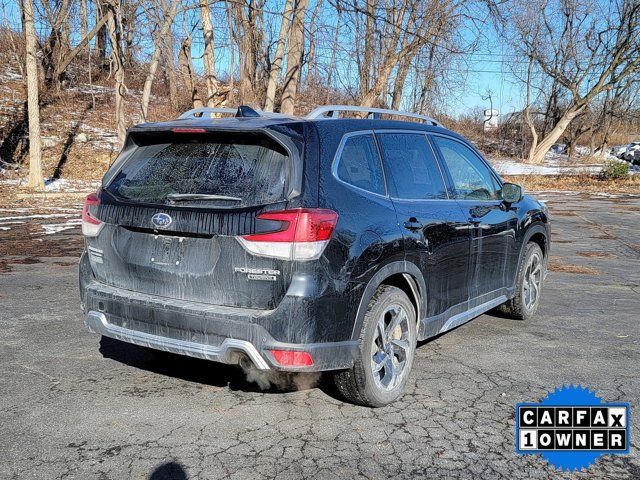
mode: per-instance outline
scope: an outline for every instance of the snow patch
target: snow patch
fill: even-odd
[[[43,224],[41,225],[44,231],[44,235],[49,235],[76,228],[82,224],[82,220],[80,219],[69,220],[65,223],[51,224]]]

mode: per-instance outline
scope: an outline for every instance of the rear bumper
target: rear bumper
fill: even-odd
[[[237,354],[244,353],[257,369],[268,370],[269,366],[251,343],[247,341],[227,338],[218,346],[202,344],[188,341],[169,338],[129,329],[110,323],[104,313],[93,311],[89,311],[85,322],[89,331],[123,341],[146,347],[153,348],[170,352],[229,364],[238,363]]]
[[[344,369],[352,366],[357,350],[357,341],[290,343],[275,340],[264,326],[280,321],[289,323],[289,328],[304,328],[315,323],[313,318],[292,318],[281,313],[278,309],[269,311],[202,304],[138,293],[109,286],[93,280],[82,286],[87,328],[92,332],[130,343],[183,355],[230,364],[239,364],[244,357],[260,370],[273,369],[287,371],[318,371]],[[270,350],[287,350],[308,352],[313,360],[313,366],[284,366],[277,363]]]

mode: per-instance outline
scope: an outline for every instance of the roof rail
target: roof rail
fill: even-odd
[[[200,118],[208,116],[210,117],[215,114],[222,115],[228,115],[238,117],[256,117],[279,118],[284,118],[289,116],[280,113],[272,112],[265,112],[261,110],[255,110],[247,106],[242,105],[237,108],[200,107],[189,110],[181,114],[177,119],[187,119]]]
[[[342,105],[327,105],[325,106],[321,106],[315,109],[307,115],[306,119],[339,118],[339,112],[353,112],[368,113],[367,117],[380,118],[380,114],[399,116],[418,119],[436,126],[442,126],[442,124],[432,118],[425,115],[402,111],[389,109],[376,108]]]
[[[178,118],[181,119],[199,118],[201,117],[210,116],[213,114],[218,114],[235,115],[238,109],[228,108],[220,108],[204,107],[200,107],[189,110],[181,114]]]

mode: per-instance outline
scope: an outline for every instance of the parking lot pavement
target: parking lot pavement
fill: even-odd
[[[14,252],[0,261],[0,402],[0,478],[243,478],[410,478],[547,478],[555,475],[539,457],[514,455],[514,404],[523,401],[537,401],[554,387],[576,382],[593,388],[605,400],[632,402],[632,455],[605,457],[580,478],[640,478],[640,461],[638,456],[640,385],[640,330],[638,326],[640,301],[640,199],[546,194],[553,218],[553,255],[539,315],[532,321],[520,322],[486,314],[449,333],[419,346],[407,394],[397,404],[376,410],[345,404],[323,378],[316,387],[294,392],[260,391],[239,369],[176,356],[155,355],[137,347],[101,339],[85,331],[78,303],[76,269],[70,256],[80,245],[77,228],[60,232],[35,243],[25,233],[24,242],[12,237]],[[18,247],[32,241],[35,254]]]

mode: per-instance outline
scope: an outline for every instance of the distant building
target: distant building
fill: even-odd
[[[484,131],[488,131],[493,130],[498,128],[499,124],[499,111],[495,109],[488,109],[484,111],[484,118],[483,125]]]

